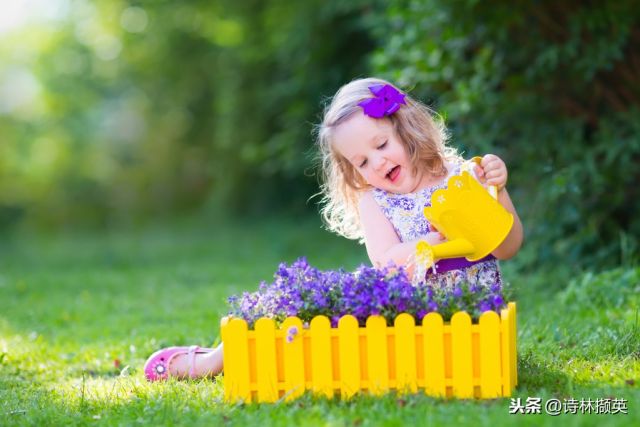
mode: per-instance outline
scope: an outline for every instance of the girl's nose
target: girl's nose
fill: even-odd
[[[378,172],[383,170],[385,165],[386,165],[386,159],[382,156],[378,156],[373,159],[374,165],[375,170]]]

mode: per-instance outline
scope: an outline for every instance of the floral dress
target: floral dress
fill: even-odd
[[[399,194],[392,193],[379,189],[372,190],[373,196],[375,200],[381,208],[383,213],[393,226],[398,236],[402,242],[414,241],[427,234],[430,230],[430,224],[423,213],[425,207],[431,205],[431,196],[437,189],[446,188],[446,184],[450,176],[459,174],[462,166],[458,164],[453,167],[449,174],[440,184],[422,189],[413,193]],[[435,274],[431,268],[426,275],[426,283],[435,287],[444,287],[452,289],[466,280],[471,287],[479,286],[484,287],[493,287],[501,285],[501,276],[497,260],[491,256],[477,262],[462,268],[449,270],[438,268],[442,261],[436,263]]]

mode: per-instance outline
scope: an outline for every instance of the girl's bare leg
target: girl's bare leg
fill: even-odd
[[[202,354],[196,354],[194,362],[195,364],[194,373],[197,378],[207,377],[212,377],[220,373],[223,368],[223,347],[221,343],[213,352]],[[181,377],[187,377],[190,368],[187,354],[181,354],[175,356],[171,361],[169,368],[168,366],[170,376]]]

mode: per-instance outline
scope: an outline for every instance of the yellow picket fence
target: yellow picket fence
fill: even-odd
[[[392,390],[414,393],[421,391],[430,396],[465,398],[492,398],[509,396],[517,383],[516,352],[516,304],[511,302],[500,314],[486,311],[474,325],[466,312],[455,313],[450,322],[444,322],[439,314],[431,313],[425,316],[421,326],[416,326],[414,318],[407,314],[397,315],[393,327],[388,327],[384,318],[377,316],[368,317],[366,327],[360,328],[355,317],[348,315],[341,318],[337,328],[331,328],[329,319],[324,316],[316,316],[305,330],[297,317],[288,317],[278,329],[272,319],[262,318],[256,322],[254,330],[249,330],[245,321],[235,318],[223,319],[221,328],[224,351],[224,379],[225,397],[226,401],[265,402],[294,399],[307,390],[329,397],[336,395],[347,398],[362,390],[377,395]],[[287,341],[288,331],[295,326],[299,332]]]

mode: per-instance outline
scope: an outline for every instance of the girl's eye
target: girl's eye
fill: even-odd
[[[362,168],[366,165],[367,161],[366,159],[362,161],[359,167]]]
[[[386,146],[388,141],[386,141],[383,143],[379,146],[378,145],[378,149],[382,149],[386,147],[384,146]]]

